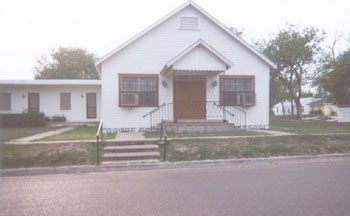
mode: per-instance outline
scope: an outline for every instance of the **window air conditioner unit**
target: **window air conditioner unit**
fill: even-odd
[[[251,106],[255,105],[255,94],[253,93],[239,93],[237,99],[237,104],[240,105]]]
[[[122,93],[121,101],[121,105],[124,106],[138,106],[138,94],[134,93]]]

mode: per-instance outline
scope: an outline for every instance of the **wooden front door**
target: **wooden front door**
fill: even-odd
[[[87,93],[86,95],[87,111],[87,119],[96,119],[96,93]]]
[[[180,119],[206,119],[206,80],[174,80],[174,87],[174,114],[175,120]]]

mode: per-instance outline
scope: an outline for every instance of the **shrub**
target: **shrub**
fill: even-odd
[[[51,118],[53,122],[65,122],[66,121],[66,117],[63,115],[54,115],[56,116],[52,116],[52,118]]]
[[[29,113],[11,114],[1,114],[0,117],[0,127],[3,128],[14,128],[19,127],[17,128],[24,127],[40,127],[45,126],[45,121],[46,121],[44,113],[32,112],[27,112]]]

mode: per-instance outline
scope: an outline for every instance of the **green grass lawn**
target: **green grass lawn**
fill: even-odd
[[[243,136],[262,135],[269,135],[268,133],[252,131],[233,131],[231,132],[222,132],[202,133],[181,133],[167,132],[167,137],[170,138],[193,137],[200,137],[219,136]],[[160,136],[160,132],[145,132],[144,135],[147,138],[159,138]]]
[[[33,135],[44,132],[58,129],[60,127],[30,127],[28,128],[0,128],[0,144],[4,142],[10,141],[12,140],[21,138]]]
[[[270,123],[270,130],[282,131],[287,132],[306,134],[309,133],[350,133],[350,123],[343,123],[333,122],[321,120],[288,120],[276,119],[272,119]]]
[[[96,138],[97,126],[79,126],[73,129],[74,130],[67,131],[63,133],[42,138],[43,139],[35,140],[36,141],[57,141],[76,140],[95,140]],[[109,133],[103,135],[104,140],[111,139],[115,139],[116,133]]]
[[[79,165],[87,165],[96,163],[96,143],[77,143],[55,144],[27,144],[23,145],[11,144],[3,144],[6,142],[15,139],[24,137],[51,130],[57,129],[57,127],[41,127],[39,128],[12,128],[0,129],[0,168],[4,169],[13,168],[40,167],[58,166]],[[92,134],[95,135],[97,127],[89,128],[77,129],[76,133],[78,136],[82,136],[79,130],[93,132]],[[100,158],[103,153],[103,148],[101,145],[100,152]]]
[[[186,140],[172,140],[168,142],[167,155],[167,161],[188,161],[195,160],[218,159],[228,159],[251,158],[260,157],[283,156],[308,155],[312,155],[334,153],[346,153],[350,152],[350,136],[346,135],[330,135],[326,136],[306,135],[301,135],[297,136],[267,137],[251,138],[229,139],[222,139],[208,140],[204,139]],[[160,146],[162,159],[164,146]]]
[[[1,162],[0,164],[0,168],[4,169],[15,168],[40,167],[53,167],[57,166],[80,165],[87,165],[96,164],[96,144],[92,143],[70,143],[66,144],[37,144],[15,145],[6,145],[4,144],[0,145],[0,158]],[[103,154],[103,150],[101,146],[100,156]]]

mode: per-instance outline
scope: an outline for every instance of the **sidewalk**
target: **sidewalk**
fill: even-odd
[[[143,132],[120,132],[118,133],[117,134],[115,142],[116,141],[128,141],[145,140],[150,140],[148,139],[143,136]]]
[[[268,165],[278,163],[300,163],[308,161],[312,162],[321,160],[327,162],[331,160],[350,160],[350,153],[336,153],[334,154],[314,155],[292,156],[283,156],[260,158],[227,159],[215,160],[188,161],[174,162],[163,162],[141,163],[118,163],[107,165],[84,165],[53,167],[20,168],[16,169],[0,169],[0,177],[5,176],[16,176],[33,175],[56,174],[82,173],[97,172],[124,171],[150,170],[173,169],[201,168],[212,167],[239,166],[246,166],[260,164],[264,164]]]
[[[96,142],[96,140],[75,140],[53,141],[37,141],[33,142],[33,140],[41,139],[42,138],[56,134],[58,134],[74,129],[74,125],[73,127],[69,127],[63,128],[53,131],[46,132],[27,137],[7,142],[5,144],[52,144],[73,143],[92,142]],[[266,133],[267,134],[259,135],[235,136],[212,136],[176,137],[168,137],[167,140],[174,140],[207,139],[234,139],[249,138],[268,137],[291,136],[301,136],[306,134],[301,134],[295,133],[285,132],[269,130],[255,130],[253,131]],[[133,141],[155,141],[160,139],[158,138],[146,138],[143,136],[143,132],[121,132],[117,134],[116,139],[105,140],[104,142]],[[319,136],[334,135],[350,135],[350,133],[311,133],[305,135],[315,135]]]
[[[70,127],[66,127],[58,129],[53,131],[49,131],[26,137],[10,141],[9,143],[17,143],[19,144],[33,142],[31,141],[41,139],[43,138],[54,135],[63,133],[67,131],[69,131],[75,128],[77,126],[68,126]]]

